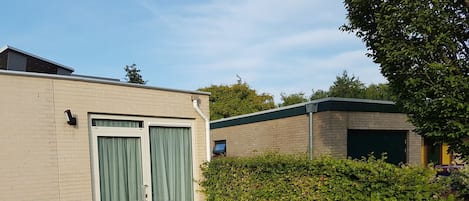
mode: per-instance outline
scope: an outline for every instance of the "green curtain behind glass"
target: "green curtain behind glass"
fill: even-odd
[[[192,167],[192,159],[191,136],[189,128],[177,128],[155,127],[150,127],[150,133],[151,163],[152,179],[153,201],[189,201],[193,200]]]
[[[142,172],[141,149],[140,138],[122,137],[98,137],[98,144],[99,164],[101,201],[142,201],[142,189],[143,185],[142,178]]]
[[[137,128],[141,127],[141,122],[139,121],[118,120],[100,119],[93,119],[92,122],[94,126],[109,127],[122,127],[133,128]]]

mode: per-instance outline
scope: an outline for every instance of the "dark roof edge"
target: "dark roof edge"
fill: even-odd
[[[66,75],[60,75],[40,73],[29,72],[15,71],[0,70],[0,75],[10,75],[19,76],[32,77],[47,78],[54,79],[69,80],[87,82],[114,85],[132,87],[139,88],[143,88],[157,90],[173,92],[177,92],[193,94],[204,95],[211,95],[211,93],[207,92],[196,91],[184,90],[166,88],[160,87],[156,87],[138,84],[129,83],[117,81],[108,80],[85,77],[82,77]]]
[[[263,114],[268,113],[285,110],[292,108],[298,107],[302,107],[309,104],[315,104],[328,101],[333,101],[354,102],[366,103],[385,104],[389,104],[394,105],[395,103],[391,101],[363,99],[347,98],[331,97],[326,97],[328,98],[324,98],[311,101],[292,105],[263,111],[247,114],[231,117],[217,120],[211,121],[211,123],[215,123],[223,121],[226,121],[234,119],[248,117]]]
[[[73,74],[69,75],[72,76],[86,78],[98,79],[112,81],[120,81],[120,79],[114,78],[101,77],[97,76],[82,75],[80,74]]]
[[[395,103],[391,101],[375,100],[363,99],[345,98],[330,97],[326,98],[320,99],[293,105],[274,109],[243,115],[228,118],[212,121],[210,122],[212,129],[232,126],[245,124],[282,118],[303,115],[308,113],[306,105],[316,105],[317,111],[314,112],[335,111],[378,112],[395,113],[399,113],[399,111],[395,105]]]
[[[51,60],[41,57],[23,50],[7,45],[3,46],[5,47],[0,48],[0,53],[8,49],[24,54],[28,56],[33,57],[40,60],[59,66],[59,67],[73,72],[75,71],[74,68],[60,64]]]
[[[286,109],[280,110],[275,110],[267,113],[263,113],[254,115],[235,118],[226,119],[223,121],[214,121],[210,123],[210,128],[212,129],[233,126],[246,124],[259,122],[278,119],[292,117],[294,116],[298,116],[306,114],[306,108],[301,106],[297,107],[291,107]]]

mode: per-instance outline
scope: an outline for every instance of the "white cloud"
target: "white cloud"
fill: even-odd
[[[147,0],[142,0],[144,6],[153,13],[155,17],[147,26],[157,26],[161,32],[165,33],[166,38],[157,38],[154,43],[160,58],[169,59],[179,68],[186,68],[197,69],[197,76],[191,80],[192,84],[198,82],[197,87],[210,84],[226,84],[235,83],[237,73],[254,88],[261,92],[266,92],[275,94],[277,103],[280,92],[293,93],[302,91],[309,95],[312,89],[327,89],[339,74],[344,70],[356,75],[366,83],[383,81],[376,64],[364,55],[365,50],[359,39],[352,35],[339,31],[338,27],[345,22],[345,12],[341,1],[301,0],[284,1],[276,0],[233,0],[223,1],[215,0],[202,3],[175,6],[165,10],[160,8],[158,4]],[[195,72],[191,71],[192,77]],[[163,49],[160,44],[164,44]],[[178,55],[176,60],[174,55]]]
[[[240,1],[211,1],[207,3],[185,6],[175,9],[163,10],[158,8],[158,4],[152,4],[148,1],[143,1],[143,5],[154,13],[158,23],[164,23],[164,28],[176,39],[181,48],[185,48],[184,52],[192,51],[191,53],[201,56],[218,56],[246,49],[252,46],[260,45],[264,45],[271,42],[283,42],[283,46],[287,43],[301,42],[306,39],[313,43],[310,36],[321,33],[317,30],[310,30],[314,24],[322,23],[327,25],[329,30],[324,30],[339,32],[337,29],[343,16],[336,16],[329,14],[335,10],[340,10],[341,3],[329,4],[321,3],[321,1],[299,0],[288,1],[256,0],[242,0]],[[272,39],[279,39],[276,41],[272,41]],[[302,36],[304,40],[299,40]],[[287,41],[281,39],[283,38],[287,39]]]

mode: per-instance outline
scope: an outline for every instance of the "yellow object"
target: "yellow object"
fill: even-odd
[[[430,163],[434,165],[451,165],[453,161],[453,157],[452,153],[448,153],[449,146],[445,143],[441,144],[434,144],[432,141],[424,139],[422,143],[421,152],[421,163],[424,167]]]
[[[422,166],[426,166],[427,164],[426,149],[426,147],[424,143],[424,139],[422,138],[421,154],[421,164]]]
[[[448,153],[448,146],[449,148],[448,143],[447,145],[446,143],[442,145],[442,149],[441,156],[442,162],[441,160],[442,165],[447,165],[451,164],[451,154]]]

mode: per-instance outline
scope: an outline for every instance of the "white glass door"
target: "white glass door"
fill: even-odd
[[[144,189],[142,177],[141,139],[137,137],[108,137],[100,136],[98,139],[98,156],[99,164],[100,196],[100,201],[141,201],[144,196]]]
[[[192,161],[191,132],[190,128],[184,127],[150,127],[149,130],[151,165],[152,179],[153,201],[170,200],[178,200],[191,201],[193,200],[192,169]]]
[[[91,136],[93,176],[93,196],[96,201],[151,201],[151,176],[150,165],[148,161],[149,155],[148,138],[145,134],[145,130],[143,127],[143,121],[129,120],[113,120],[98,118],[91,118]]]
[[[159,119],[153,118],[105,115],[90,115],[90,128],[93,186],[93,200],[98,201],[155,201],[166,200],[189,201],[194,200],[194,187],[193,172],[196,167],[193,166],[193,149],[192,120]]]

